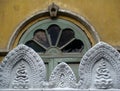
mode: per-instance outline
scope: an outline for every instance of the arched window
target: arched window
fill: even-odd
[[[82,29],[73,23],[69,21],[61,19],[52,20],[50,19],[44,19],[46,20],[42,20],[34,24],[25,31],[20,40],[18,44],[23,43],[32,48],[42,56],[44,56],[45,57],[41,57],[45,60],[45,62],[48,68],[48,70],[52,69],[59,63],[63,61],[67,62],[70,66],[74,66],[72,68],[78,67],[80,60],[83,54],[91,47],[91,43],[89,39]],[[76,73],[78,72],[75,69]],[[75,66],[76,64],[77,66]],[[77,57],[74,57],[75,56]]]
[[[46,65],[47,71],[47,75],[49,76],[54,68],[55,66],[61,62],[66,62],[72,68],[78,79],[78,70],[76,70],[79,66],[80,60],[86,51],[91,48],[94,43],[99,41],[99,39],[95,32],[94,28],[84,19],[68,12],[67,12],[60,10],[56,10],[56,13],[52,13],[52,10],[54,9],[51,9],[48,13],[48,11],[37,14],[32,17],[31,17],[18,27],[17,31],[14,35],[13,39],[16,39],[10,44],[14,46],[22,43],[30,47],[36,51],[42,58]],[[55,9],[57,9],[52,6],[50,7]]]
[[[20,43],[23,43],[28,46],[34,49],[36,52],[45,53],[51,49],[52,48],[56,48],[54,49],[61,51],[59,52],[68,53],[80,53],[84,50],[83,49],[85,50],[85,46],[89,48],[92,45],[88,42],[90,44],[86,46],[84,42],[88,41],[89,41],[86,36],[84,32],[79,28],[79,30],[77,29],[76,31],[75,27],[73,28],[71,27],[73,24],[69,22],[70,24],[69,26],[65,24],[68,24],[68,22],[64,20],[60,19],[57,19],[57,21],[59,21],[63,22],[63,23],[57,25],[57,22],[53,24],[49,25],[48,26],[48,22],[45,23],[47,24],[43,26],[46,26],[46,30],[44,27],[43,29],[41,25],[39,25],[39,28],[35,29],[34,28],[28,33],[31,33],[24,36],[24,34],[22,39],[21,37]],[[77,37],[76,33],[80,33],[78,37]],[[64,23],[64,30],[63,28],[63,24]],[[31,35],[32,32],[32,36],[28,36]],[[77,25],[76,28],[78,28]],[[42,22],[41,20],[40,22]],[[29,32],[29,29],[28,30]]]

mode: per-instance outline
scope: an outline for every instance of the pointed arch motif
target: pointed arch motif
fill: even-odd
[[[8,55],[4,58],[0,67],[0,71],[1,79],[0,79],[1,81],[0,88],[10,88],[14,87],[10,84],[14,83],[15,87],[15,88],[22,89],[26,89],[26,87],[26,86],[22,86],[24,83],[23,84],[18,82],[19,83],[15,82],[15,83],[11,81],[18,79],[20,77],[19,81],[21,79],[26,79],[27,82],[29,82],[29,87],[28,85],[27,88],[40,88],[40,86],[41,82],[45,80],[46,75],[46,71],[45,66],[42,60],[38,54],[32,49],[22,44],[19,45],[7,54]],[[17,87],[15,86],[17,85],[19,85],[17,84],[22,85]],[[13,78],[15,79],[12,79]]]
[[[79,68],[79,77],[80,75],[79,88],[89,89],[87,88],[103,89],[107,89],[114,88],[118,89],[120,88],[119,83],[120,85],[120,55],[116,49],[115,49],[111,46],[106,43],[102,42],[97,43],[94,47],[93,47],[89,50],[88,50],[81,60]],[[97,80],[97,84],[96,82]]]
[[[62,62],[63,63],[58,64],[52,72],[52,73],[50,77],[49,81],[55,85],[55,89],[56,87],[61,88],[75,88],[76,86],[76,78],[74,72],[72,70],[66,63]]]

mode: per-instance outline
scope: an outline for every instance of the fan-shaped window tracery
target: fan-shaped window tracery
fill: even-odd
[[[53,24],[48,27],[49,28],[45,30],[43,29],[37,29],[34,31],[32,39],[26,42],[25,44],[30,47],[34,49],[37,52],[46,52],[48,48],[53,47],[57,48],[63,52],[81,52],[84,46],[83,42],[79,39],[75,38],[75,34],[73,30],[69,28],[61,29],[58,25],[54,24]]]

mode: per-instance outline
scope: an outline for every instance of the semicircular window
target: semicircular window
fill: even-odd
[[[82,28],[78,26],[72,22],[64,19],[53,19],[55,20],[49,19],[45,19],[37,22],[26,28],[25,32],[22,35],[20,39],[19,44],[21,43],[25,44],[35,50],[42,58],[45,63],[47,70],[48,70],[47,73],[48,78],[55,66],[61,62],[66,62],[72,68],[75,73],[77,77],[78,78],[79,78],[78,73],[76,70],[79,66],[79,61],[87,50],[91,48],[91,43],[87,35]]]
[[[58,25],[54,24],[50,25],[46,30],[42,29],[38,28],[40,29],[37,29],[34,31],[32,39],[26,42],[25,45],[26,45],[32,48],[37,52],[45,52],[50,48],[52,47],[53,49],[53,47],[66,53],[71,52],[81,52],[84,47],[84,45],[82,41],[82,40],[75,38],[75,34],[73,30],[69,28],[61,29]]]

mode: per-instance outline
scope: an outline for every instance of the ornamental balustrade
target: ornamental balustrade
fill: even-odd
[[[4,89],[4,90],[13,89],[11,90],[19,89],[20,91],[26,89],[26,90],[45,89],[53,89],[58,88],[63,90],[66,88],[71,90],[75,90],[76,89],[79,91],[83,91],[83,89],[90,91],[90,89],[93,89],[97,91],[99,90],[114,89],[113,91],[116,89],[120,89],[120,85],[119,87],[120,81],[120,55],[118,51],[114,48],[108,44],[103,42],[99,42],[85,53],[83,57],[80,61],[79,69],[77,69],[79,74],[79,80],[77,83],[76,77],[70,66],[67,63],[63,62],[59,63],[54,69],[51,74],[48,81],[46,78],[46,68],[44,63],[41,57],[32,49],[23,44],[18,45],[17,47],[10,51],[7,55],[3,60],[0,66],[0,91]]]

